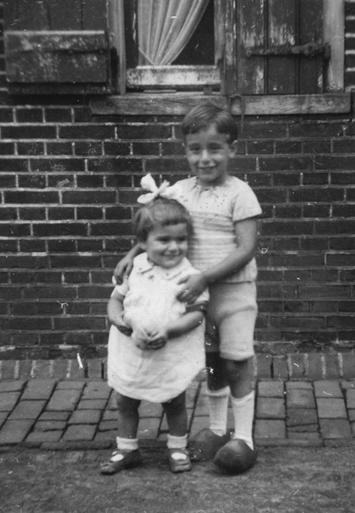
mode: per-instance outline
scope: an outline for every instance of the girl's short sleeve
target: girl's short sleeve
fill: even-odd
[[[232,216],[233,222],[236,222],[258,216],[262,213],[262,210],[258,200],[255,194],[249,185],[244,182],[239,191],[235,195],[233,199],[232,212]]]

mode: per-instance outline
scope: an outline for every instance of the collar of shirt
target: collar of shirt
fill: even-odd
[[[180,275],[182,271],[186,265],[186,259],[184,258],[181,263],[177,266],[171,269],[165,269],[158,266],[148,260],[147,253],[143,253],[137,257],[138,261],[136,264],[136,268],[137,272],[141,274],[156,273],[162,276],[166,279],[173,279]]]
[[[211,196],[215,196],[218,197],[219,195],[219,190],[220,188],[225,186],[226,182],[223,184],[216,186],[203,186],[199,184],[196,177],[194,177],[194,181],[191,188],[196,190],[198,194],[203,194],[201,193],[208,192]]]

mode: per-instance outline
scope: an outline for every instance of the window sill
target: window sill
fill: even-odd
[[[194,106],[202,101],[211,101],[222,106],[226,105],[226,99],[220,93],[210,94],[187,92],[147,92],[143,93],[131,93],[120,96],[116,95],[92,99],[90,105],[93,115],[183,115]],[[296,95],[274,95],[244,96],[242,101],[239,97],[232,99],[232,113],[239,116],[244,109],[244,115],[279,115],[347,113],[351,112],[351,92],[338,92],[337,93]]]

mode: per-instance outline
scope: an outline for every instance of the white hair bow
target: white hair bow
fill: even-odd
[[[146,204],[158,197],[165,197],[165,198],[169,197],[169,182],[165,180],[158,188],[154,179],[150,173],[146,174],[141,180],[141,186],[144,190],[151,191],[138,197],[137,202],[142,204]]]

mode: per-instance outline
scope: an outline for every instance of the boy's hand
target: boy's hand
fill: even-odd
[[[183,285],[182,291],[178,293],[177,299],[181,301],[189,303],[193,303],[202,293],[206,289],[208,284],[206,278],[202,273],[197,273],[199,274],[194,274],[183,277],[178,281],[178,285]]]
[[[127,255],[121,259],[116,266],[113,273],[114,279],[115,279],[117,284],[121,284],[123,282],[124,278],[124,277],[129,275],[132,269],[133,265],[133,259],[131,256]]]

